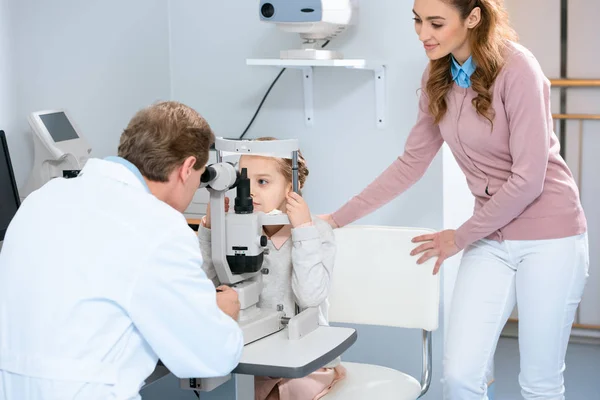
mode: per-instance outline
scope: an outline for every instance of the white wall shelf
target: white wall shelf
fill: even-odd
[[[374,62],[362,59],[319,60],[268,59],[247,59],[247,65],[256,66],[274,66],[282,68],[288,68],[301,69],[303,73],[304,101],[305,109],[305,122],[307,126],[313,126],[314,122],[313,95],[313,67],[342,67],[350,69],[354,69],[369,70],[373,71],[375,88],[376,124],[378,128],[384,128],[386,120],[385,117],[385,64]]]

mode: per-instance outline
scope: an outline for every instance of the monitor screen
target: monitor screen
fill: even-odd
[[[4,131],[0,130],[0,242],[4,240],[5,234],[8,227],[17,210],[20,205],[20,201],[12,166],[5,134]]]
[[[64,112],[55,112],[57,113],[43,114],[39,115],[41,120],[55,142],[60,142],[68,140],[77,139],[78,137],[77,133]]]

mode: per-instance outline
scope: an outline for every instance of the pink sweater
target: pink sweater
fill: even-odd
[[[461,249],[482,238],[500,240],[526,240],[560,238],[586,232],[586,219],[580,203],[578,188],[569,169],[559,153],[559,142],[554,132],[550,101],[550,84],[533,55],[525,48],[515,43],[510,43],[506,63],[494,83],[492,105],[495,111],[493,129],[486,119],[478,115],[471,101],[476,95],[472,88],[464,89],[455,84],[447,96],[448,111],[438,125],[434,124],[432,116],[428,112],[428,96],[421,90],[418,118],[408,137],[403,154],[371,184],[332,215],[333,219],[342,227],[370,213],[395,198],[421,178],[444,142],[448,145],[466,177],[468,185],[475,198],[474,215],[456,230],[456,244]],[[421,82],[424,88],[428,75],[428,67]]]

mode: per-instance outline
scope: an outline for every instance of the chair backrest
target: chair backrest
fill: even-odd
[[[336,244],[336,258],[329,298],[329,318],[331,322],[349,323],[422,329],[432,331],[438,328],[440,289],[440,274],[432,275],[435,257],[420,265],[416,264],[419,256],[411,256],[410,251],[419,244],[411,243],[412,237],[435,232],[427,229],[378,226],[349,226],[335,230]]]

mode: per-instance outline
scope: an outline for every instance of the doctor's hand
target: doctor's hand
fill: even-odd
[[[240,310],[240,303],[238,298],[238,294],[235,290],[228,286],[225,285],[217,287],[217,305],[224,313],[228,315],[237,322]]]
[[[328,223],[332,228],[332,229],[336,229],[340,226],[336,223],[331,214],[324,214],[322,215],[318,215],[319,218],[322,219]]]
[[[417,263],[421,264],[433,257],[438,257],[434,267],[433,274],[437,274],[444,260],[451,257],[460,251],[455,242],[455,230],[445,230],[431,234],[422,235],[412,238],[413,243],[425,242],[412,250],[410,254],[413,256],[421,253],[425,253],[418,259]]]
[[[312,218],[307,204],[302,197],[302,196],[294,192],[290,192],[287,196],[286,211],[291,224],[293,228],[295,228],[306,223],[312,222]]]
[[[210,202],[207,205],[206,214],[203,218],[203,226],[208,229],[211,229]],[[227,197],[224,198],[225,206],[225,210],[226,214],[229,210],[229,207],[230,199]]]

